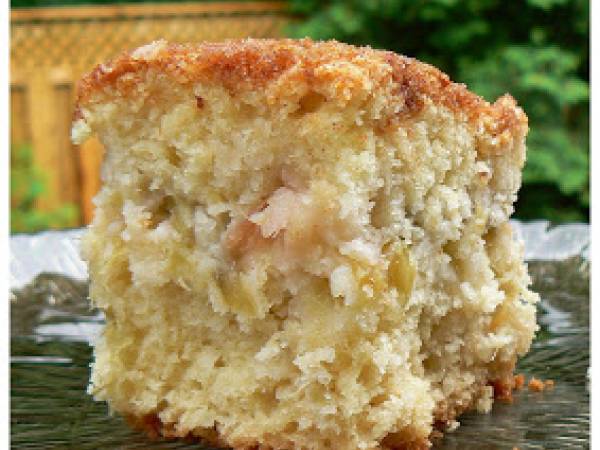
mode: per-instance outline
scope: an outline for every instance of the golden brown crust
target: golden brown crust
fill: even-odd
[[[427,99],[461,114],[482,133],[492,138],[491,147],[499,148],[515,135],[524,136],[527,129],[527,118],[511,96],[505,95],[492,104],[467,90],[464,85],[451,82],[448,76],[430,65],[387,51],[374,50],[369,47],[356,47],[334,41],[314,42],[308,39],[298,40],[285,39],[274,40],[247,39],[226,41],[219,43],[203,43],[194,45],[170,44],[160,41],[123,54],[110,63],[98,66],[81,80],[78,90],[78,108],[93,102],[94,95],[108,87],[114,87],[123,94],[138,82],[140,73],[151,68],[168,75],[178,82],[184,84],[200,81],[213,81],[221,84],[233,93],[240,91],[256,90],[277,79],[292,68],[296,68],[296,73],[284,82],[295,83],[300,77],[309,82],[331,80],[331,72],[318,70],[330,64],[349,62],[368,71],[374,83],[393,82],[392,93],[403,100],[403,108],[396,115],[400,118],[420,111]],[[387,121],[391,125],[396,122],[395,117],[388,117]]]

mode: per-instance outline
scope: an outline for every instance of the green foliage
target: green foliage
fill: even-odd
[[[324,39],[334,38],[345,42],[389,49],[433,64],[490,101],[507,92],[515,97],[529,116],[528,159],[523,178],[524,183],[515,215],[524,219],[545,218],[556,222],[589,219],[589,3],[584,0],[525,0],[510,2],[498,0],[385,0],[363,2],[358,0],[303,1],[295,0],[290,2],[291,10],[300,19],[287,30],[291,36]]]
[[[11,166],[10,181],[11,215],[10,219],[11,233],[20,232],[33,232],[53,227],[69,227],[78,216],[78,208],[72,204],[65,204],[51,211],[42,211],[35,209],[35,201],[43,196],[46,191],[46,186],[43,173],[33,166],[32,151],[29,146],[21,146],[11,150]]]

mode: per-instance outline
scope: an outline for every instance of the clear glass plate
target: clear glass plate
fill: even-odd
[[[13,448],[142,449],[201,448],[198,444],[181,441],[150,441],[142,434],[129,429],[121,417],[109,415],[105,404],[94,402],[86,393],[91,355],[90,343],[101,329],[102,316],[88,307],[85,273],[76,251],[79,231],[11,238],[11,356],[11,443]],[[548,229],[548,223],[516,225],[518,236],[524,238],[535,290],[541,294],[538,315],[540,327],[530,353],[519,361],[517,372],[544,380],[553,379],[555,386],[542,392],[531,392],[526,388],[516,391],[512,405],[496,401],[490,414],[469,413],[460,417],[460,428],[434,443],[434,449],[548,449],[589,448],[590,420],[588,375],[589,359],[589,262],[586,257],[590,231],[584,224]],[[50,269],[55,273],[38,273]],[[29,284],[21,285],[29,277]]]

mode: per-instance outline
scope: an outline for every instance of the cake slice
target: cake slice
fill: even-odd
[[[135,423],[163,436],[194,436],[209,443],[239,449],[329,449],[428,448],[432,433],[467,409],[490,410],[494,392],[510,392],[517,357],[528,351],[535,331],[535,302],[520,247],[512,238],[509,222],[525,159],[526,115],[507,94],[491,105],[429,65],[390,52],[310,40],[247,40],[177,46],[160,40],[95,68],[80,84],[73,136],[76,143],[96,133],[107,149],[94,219],[82,244],[89,266],[92,302],[106,314],[106,328],[96,347],[89,392]]]

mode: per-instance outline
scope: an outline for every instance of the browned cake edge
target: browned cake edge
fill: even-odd
[[[506,94],[491,104],[468,90],[465,85],[452,82],[448,76],[431,65],[388,51],[375,50],[369,47],[357,47],[333,41],[317,42],[307,39],[245,39],[241,40],[229,40],[218,43],[178,44],[159,41],[122,54],[111,62],[99,65],[83,78],[78,86],[76,118],[80,117],[80,108],[100,100],[96,95],[114,87],[120,95],[126,95],[142,79],[137,75],[149,69],[165,73],[178,83],[187,84],[202,81],[218,82],[232,93],[262,89],[270,82],[278,80],[284,83],[278,88],[285,92],[285,83],[309,82],[336,82],[340,92],[345,88],[353,89],[350,80],[332,79],[332,73],[316,70],[331,63],[349,62],[368,71],[371,81],[377,83],[393,83],[392,95],[404,106],[394,116],[383,118],[384,126],[393,126],[404,117],[418,113],[428,99],[435,104],[442,105],[461,115],[481,133],[486,135],[492,145],[480,146],[479,151],[501,151],[510,142],[527,134],[527,116],[510,95]],[[294,76],[281,78],[293,68]]]

